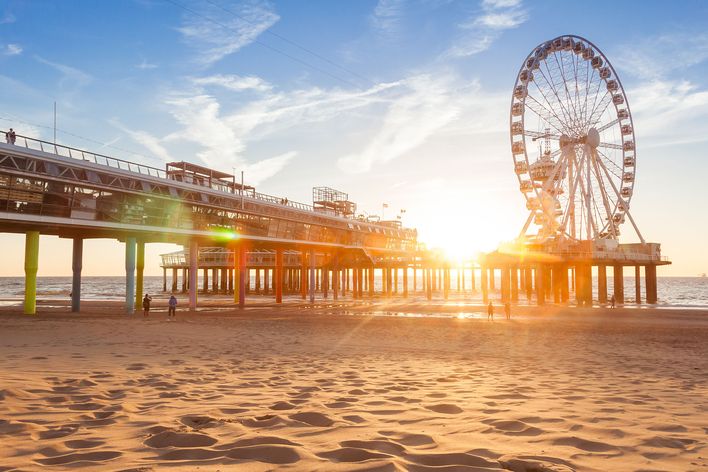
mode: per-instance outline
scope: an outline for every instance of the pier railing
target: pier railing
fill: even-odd
[[[104,166],[162,179],[169,179],[166,170],[147,165],[140,164],[94,152],[42,140],[23,135],[17,134],[15,145],[67,158],[81,160]],[[224,189],[222,185],[215,182],[210,186],[205,187],[226,193],[230,193],[273,204],[282,205],[305,211],[315,212],[314,206],[275,196],[257,192],[250,192],[234,188],[229,191]],[[0,133],[5,133],[1,129]]]

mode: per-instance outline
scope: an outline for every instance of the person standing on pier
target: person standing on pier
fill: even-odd
[[[16,134],[15,132],[11,127],[8,132],[4,133],[6,134],[6,140],[7,144],[11,144],[14,145],[16,140]]]
[[[146,293],[143,299],[142,306],[143,304],[143,311],[144,317],[148,317],[150,309],[151,297]]]
[[[172,294],[168,302],[168,321],[173,320],[174,320],[176,316],[176,312],[177,300],[175,296],[173,295]]]
[[[490,301],[487,308],[488,316],[488,320],[492,320],[493,321],[494,312],[494,308],[492,302]]]

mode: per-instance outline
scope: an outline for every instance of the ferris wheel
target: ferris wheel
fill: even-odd
[[[636,161],[634,128],[627,98],[619,78],[608,59],[594,44],[579,36],[565,35],[540,44],[527,56],[518,74],[512,96],[510,115],[510,139],[515,171],[530,214],[520,236],[525,236],[532,224],[539,228],[536,237],[542,240],[555,239],[590,240],[618,238],[620,225],[628,218],[641,239],[639,231],[629,211],[636,175]]]

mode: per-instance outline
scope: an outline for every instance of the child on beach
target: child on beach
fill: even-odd
[[[488,320],[492,320],[493,322],[494,308],[492,302],[490,301],[487,308],[488,316]]]
[[[144,317],[148,317],[149,315],[150,305],[152,298],[146,293],[144,298],[142,302],[143,308]]]
[[[176,297],[172,294],[171,296],[168,303],[168,321],[170,320],[174,320],[176,315],[176,311],[177,301]]]
[[[505,311],[506,319],[509,320],[511,319],[511,306],[509,302],[506,302],[505,305]]]

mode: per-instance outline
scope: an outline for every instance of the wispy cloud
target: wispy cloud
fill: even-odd
[[[705,131],[705,124],[708,119],[708,90],[686,80],[666,80],[656,79],[628,90],[627,94],[629,98],[638,140],[640,148],[644,146],[652,147],[701,142],[708,142],[708,136]]]
[[[528,20],[528,11],[523,8],[521,0],[483,0],[480,5],[480,10],[459,25],[460,34],[453,44],[445,53],[445,57],[466,57],[480,53],[488,49],[501,35],[505,30],[516,28]]]
[[[23,52],[23,48],[19,45],[17,44],[12,43],[5,45],[2,49],[2,54],[8,56],[14,56],[19,55]]]
[[[255,90],[263,93],[272,89],[272,85],[258,77],[252,76],[248,76],[226,75],[218,74],[216,75],[191,79],[192,82],[197,85],[207,86],[211,85],[221,87],[229,90],[236,91]]]
[[[405,0],[379,0],[370,18],[371,25],[377,32],[386,36],[391,36],[399,32],[401,25],[401,17],[404,12]]]
[[[666,76],[672,72],[688,68],[708,60],[708,33],[692,34],[681,32],[650,37],[624,45],[617,54],[617,61],[613,61],[619,69],[637,77],[648,79],[655,79]]]
[[[239,3],[223,6],[227,10],[235,12],[238,16],[231,15],[209,3],[199,3],[199,11],[204,16],[196,16],[189,13],[185,13],[183,25],[179,30],[190,44],[199,49],[195,62],[208,66],[234,53],[253,42],[260,35],[278,21],[280,17],[275,12],[271,5],[266,2],[251,1],[247,3]]]
[[[245,167],[245,172],[248,177],[248,181],[253,184],[257,185],[283,170],[290,161],[297,156],[297,152],[293,151],[288,152],[274,157],[264,159],[254,163],[250,164]]]
[[[158,68],[157,64],[151,63],[149,63],[146,59],[142,59],[142,61],[138,64],[135,67],[140,70],[152,70]]]
[[[152,135],[150,133],[140,130],[135,130],[128,127],[118,120],[116,119],[110,119],[109,123],[123,132],[136,142],[143,146],[153,155],[165,162],[171,161],[172,159],[169,153],[162,143],[162,139]]]
[[[16,18],[15,15],[10,12],[5,12],[0,18],[0,24],[11,24],[16,22]]]
[[[458,105],[452,97],[449,79],[423,75],[409,78],[402,83],[404,90],[391,104],[386,111],[379,130],[369,141],[368,145],[363,150],[344,156],[337,161],[340,168],[350,172],[364,172],[370,170],[374,164],[388,162],[399,157],[422,144],[429,136],[451,122],[458,114],[460,110]]]
[[[55,70],[61,73],[62,77],[61,82],[65,85],[70,85],[80,87],[88,84],[94,79],[90,75],[76,68],[63,64],[51,61],[39,56],[35,56],[35,59],[39,62],[50,67]]]

